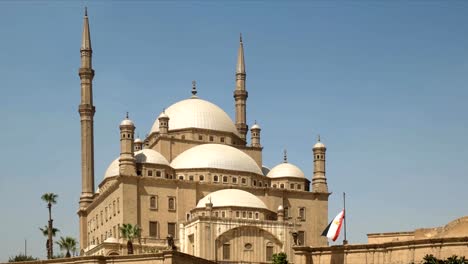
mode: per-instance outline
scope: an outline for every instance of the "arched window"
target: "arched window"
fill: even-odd
[[[214,175],[213,180],[214,182],[218,182],[219,181],[219,177],[216,175]]]
[[[273,188],[277,188],[277,185],[275,184],[273,184]]]
[[[184,180],[184,176],[182,175],[180,175],[178,176],[179,180]]]
[[[157,207],[157,196],[151,196],[150,199],[150,209],[157,209],[158,205]]]
[[[199,181],[204,181],[204,175],[200,175],[199,177]]]
[[[262,187],[262,182],[259,182],[259,187]]]
[[[237,177],[233,177],[232,179],[232,183],[237,184]]]
[[[175,197],[169,197],[168,200],[168,209],[171,210],[176,210]]]
[[[294,185],[295,187],[294,183],[291,183],[290,185],[290,189],[294,189]]]
[[[246,178],[242,178],[241,181],[242,184],[246,184]]]
[[[256,186],[257,185],[257,181],[255,180],[253,180],[253,186]]]
[[[227,183],[228,181],[228,177],[227,176],[223,176],[223,183]]]
[[[270,242],[268,242],[266,246],[266,260],[268,261],[272,261],[272,256],[274,253],[274,248],[272,243]]]
[[[284,184],[280,184],[280,188],[283,189],[284,189]]]

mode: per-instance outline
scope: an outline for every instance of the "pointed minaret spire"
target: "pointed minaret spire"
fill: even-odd
[[[246,101],[248,96],[248,92],[246,90],[245,84],[246,76],[244,56],[244,50],[243,45],[242,34],[240,34],[240,40],[238,54],[236,70],[236,87],[234,93],[235,103],[235,107],[236,127],[242,139],[246,140],[246,136],[248,129],[246,121]]]
[[[240,41],[238,53],[238,57],[236,70],[236,74],[240,74],[238,73],[244,74],[246,73],[245,69],[244,52],[243,46],[242,33],[240,33]]]
[[[85,7],[85,11],[83,29],[82,38],[81,51],[92,51],[90,34],[88,16],[87,11],[87,7]],[[91,66],[90,64],[89,66]]]

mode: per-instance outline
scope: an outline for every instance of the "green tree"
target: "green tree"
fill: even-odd
[[[45,228],[39,228],[41,232],[42,232],[45,237],[48,237],[48,229],[47,225],[45,226],[43,227]],[[59,234],[60,230],[57,228],[52,228],[52,237],[55,237],[58,232]]]
[[[52,237],[53,227],[52,213],[51,212],[52,204],[56,204],[56,200],[58,196],[57,194],[51,193],[46,193],[41,196],[41,199],[47,203],[47,207],[49,212],[48,231],[47,250],[47,255],[48,259],[51,259],[53,255],[53,241]]]
[[[133,240],[140,237],[141,229],[138,225],[133,226],[132,224],[124,224],[120,227],[120,231],[122,232],[122,237],[125,239],[127,239],[127,254],[129,255],[133,254]]]
[[[445,260],[439,259],[434,256],[431,253],[430,255],[426,255],[423,259],[424,260],[423,264],[468,264],[468,260],[466,260],[464,256],[463,256],[459,258],[458,256],[454,255],[453,256],[448,258]]]
[[[273,264],[288,264],[287,255],[286,253],[282,252],[281,253],[273,254],[272,257]]]
[[[24,254],[21,253],[15,256],[11,257],[10,257],[8,262],[16,262],[27,261],[31,261],[38,260],[38,259],[31,256],[28,256]]]
[[[67,237],[60,237],[60,240],[55,243],[58,245],[62,251],[66,251],[65,257],[69,258],[71,256],[70,252],[76,252],[77,246],[77,240],[72,237]]]

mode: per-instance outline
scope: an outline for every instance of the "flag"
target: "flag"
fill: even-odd
[[[343,210],[332,220],[323,232],[321,236],[325,236],[332,240],[332,241],[336,241],[340,233],[341,228],[343,223],[343,220],[345,216],[345,211]]]

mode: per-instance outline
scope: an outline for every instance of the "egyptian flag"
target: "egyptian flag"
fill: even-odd
[[[343,210],[332,220],[326,228],[321,235],[321,236],[325,236],[332,240],[332,241],[336,241],[340,233],[340,232],[343,222],[345,215],[345,211]]]

